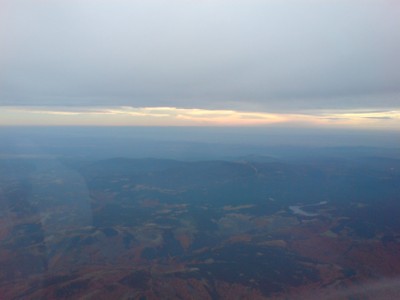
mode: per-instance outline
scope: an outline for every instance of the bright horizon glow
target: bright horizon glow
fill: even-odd
[[[400,110],[376,111],[315,111],[299,113],[280,113],[252,112],[233,110],[216,110],[192,108],[162,107],[132,107],[128,106],[114,107],[19,107],[8,106],[0,108],[0,126],[268,126],[291,125],[303,127],[327,127],[371,129],[400,129]]]

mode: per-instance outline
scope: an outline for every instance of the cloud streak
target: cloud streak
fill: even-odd
[[[251,112],[234,110],[212,110],[193,108],[188,109],[171,107],[53,107],[4,107],[0,108],[1,125],[5,126],[10,125],[81,125],[100,126],[104,125],[117,126],[235,126],[269,126],[292,125],[307,127],[311,126],[334,127],[357,127],[366,128],[372,125],[377,128],[396,129],[400,127],[400,111],[354,111],[350,113],[346,111],[329,113],[320,111],[304,114],[292,114]]]

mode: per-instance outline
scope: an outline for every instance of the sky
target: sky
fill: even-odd
[[[288,126],[393,129],[400,129],[400,2],[393,0],[148,0],[0,0],[0,125],[75,125],[204,126]]]

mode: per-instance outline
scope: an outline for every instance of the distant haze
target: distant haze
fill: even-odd
[[[18,127],[0,128],[0,158],[25,157],[46,157],[50,156],[61,157],[105,158],[118,157],[145,158],[151,157],[160,158],[187,159],[237,159],[244,156],[282,157],[291,156],[302,156],[313,157],[321,155],[336,156],[383,156],[400,158],[400,133],[396,131],[390,131],[330,130],[282,128],[240,128],[236,127],[226,128],[196,127],[60,127],[46,127],[34,128]]]

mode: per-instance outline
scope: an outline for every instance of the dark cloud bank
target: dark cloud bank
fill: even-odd
[[[164,106],[254,110],[288,112],[315,109],[391,109],[399,107],[400,67],[400,7],[395,1],[219,1],[88,1],[66,0],[54,1],[4,0],[0,14],[0,105],[56,105],[89,106],[94,105]]]

